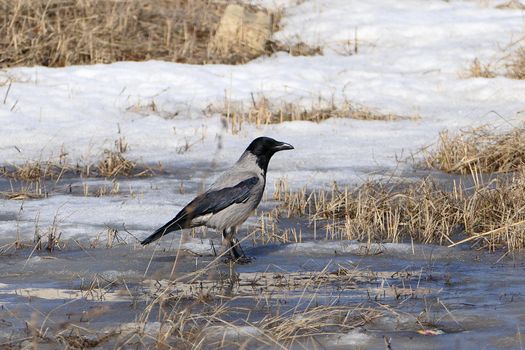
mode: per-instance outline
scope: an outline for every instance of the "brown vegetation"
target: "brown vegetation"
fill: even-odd
[[[0,167],[0,176],[9,180],[11,190],[0,193],[8,199],[22,200],[47,197],[49,193],[49,186],[54,187],[61,179],[75,177],[81,179],[91,177],[101,177],[109,179],[112,183],[99,186],[95,186],[94,193],[87,183],[83,183],[83,196],[93,195],[98,196],[111,195],[119,193],[120,187],[116,179],[123,177],[141,177],[154,175],[158,171],[162,171],[162,165],[155,166],[145,165],[128,159],[123,155],[127,150],[127,142],[122,137],[115,142],[115,150],[105,149],[100,159],[94,162],[80,163],[71,163],[63,149],[59,157],[46,160],[27,161],[23,164],[7,165]]]
[[[392,183],[368,182],[355,188],[347,187],[340,189],[336,185],[329,191],[322,190],[312,191],[280,191],[287,186],[278,185],[275,198],[281,201],[280,215],[307,217],[312,225],[316,226],[318,231],[324,230],[323,239],[356,239],[366,242],[397,242],[411,240],[416,242],[455,245],[458,237],[466,237],[463,242],[471,242],[477,247],[483,247],[494,250],[505,246],[509,251],[524,249],[525,242],[525,173],[520,172],[511,178],[505,179],[497,179],[485,184],[477,174],[472,188],[467,188],[460,182],[455,182],[450,190],[429,178],[412,183]]]
[[[281,123],[291,121],[309,121],[318,123],[331,118],[348,118],[360,120],[383,121],[417,120],[421,117],[417,115],[409,116],[404,116],[387,112],[383,112],[361,105],[345,102],[340,105],[326,101],[320,100],[316,103],[308,107],[303,106],[299,104],[287,102],[275,103],[264,97],[256,99],[252,96],[252,104],[247,108],[243,105],[226,101],[224,106],[220,108],[209,107],[208,114],[219,113],[224,117],[229,129],[234,133],[239,132],[242,128],[243,124],[248,123],[258,126]]]
[[[520,0],[509,0],[509,1],[502,3],[496,6],[495,7],[495,8],[504,10],[508,9],[515,10],[525,10],[525,5],[522,4]]]
[[[79,64],[109,63],[117,61],[140,61],[152,59],[196,64],[217,63],[235,64],[244,63],[258,56],[282,50],[295,54],[318,54],[320,50],[303,44],[291,46],[269,40],[265,50],[254,55],[251,51],[224,54],[215,50],[212,40],[227,3],[212,0],[14,0],[0,0],[0,9],[3,13],[0,17],[0,67],[6,67],[40,65],[52,67],[58,67]],[[270,14],[273,22],[270,30],[277,30],[280,13]]]
[[[472,62],[467,71],[464,75],[465,78],[492,78],[496,77],[496,74],[490,65],[491,64],[482,64],[477,57]]]
[[[515,79],[525,79],[525,47],[520,47],[514,54],[514,55],[509,65],[508,70],[508,76]]]
[[[0,167],[0,176],[16,181],[36,182],[39,181],[53,180],[57,181],[66,176],[91,177],[105,177],[112,178],[122,176],[126,177],[131,176],[146,176],[152,174],[152,169],[144,166],[139,168],[138,164],[127,159],[121,153],[108,150],[104,150],[102,159],[96,165],[90,164],[85,165],[68,163],[64,163],[55,159],[28,161],[20,165],[6,166]]]
[[[498,76],[505,76],[514,79],[525,79],[525,48],[524,44],[525,38],[522,38],[513,42],[505,48],[503,50],[504,56],[498,59],[494,59],[487,63],[483,63],[477,58],[474,59],[466,70],[458,75],[463,78],[494,78]]]
[[[207,43],[220,16],[222,6],[208,0],[167,0],[155,1],[125,0],[121,1],[93,0],[84,1],[76,0],[7,0],[0,3],[4,15],[0,17],[0,48],[2,55],[0,66],[39,65],[56,67],[77,64],[107,63],[116,61],[158,59],[181,62],[203,63],[214,59],[207,56]]]
[[[525,128],[521,126],[505,132],[498,132],[493,128],[486,126],[465,130],[456,135],[451,135],[446,131],[441,133],[437,146],[425,155],[425,166],[449,173],[469,174],[474,170],[484,173],[500,173],[516,171],[522,169],[525,164]]]

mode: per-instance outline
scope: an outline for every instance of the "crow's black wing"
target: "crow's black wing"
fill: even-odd
[[[236,203],[241,203],[246,201],[250,195],[250,192],[260,179],[254,176],[238,183],[237,185],[220,189],[210,190],[198,196],[179,212],[176,217],[157,230],[151,235],[141,242],[142,246],[148,244],[158,239],[168,233],[173,231],[191,227],[192,219],[212,213],[216,213]]]
[[[204,193],[196,198],[186,206],[186,209],[194,213],[194,218],[199,216],[218,212],[236,203],[241,203],[247,200],[252,189],[259,181],[257,177],[252,177],[243,181],[232,187],[227,187],[222,189],[209,191]]]

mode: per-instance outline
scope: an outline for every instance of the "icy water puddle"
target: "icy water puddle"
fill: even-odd
[[[160,344],[185,348],[197,344],[202,348],[237,348],[243,344],[251,348],[404,349],[513,349],[521,347],[523,327],[525,323],[525,258],[521,256],[509,257],[457,247],[453,249],[428,245],[390,244],[368,246],[350,241],[314,241],[308,225],[300,220],[281,220],[280,226],[296,225],[302,229],[304,243],[250,246],[249,239],[243,245],[247,254],[256,258],[252,264],[232,265],[216,261],[213,248],[221,245],[216,241],[212,247],[209,239],[184,239],[179,250],[179,234],[163,239],[160,245],[143,248],[134,243],[120,244],[116,239],[108,249],[103,240],[93,247],[94,233],[106,230],[106,226],[122,228],[117,214],[128,209],[126,227],[132,232],[148,232],[156,223],[134,217],[129,223],[130,215],[156,209],[159,201],[172,203],[171,194],[182,204],[202,187],[204,175],[191,178],[189,173],[155,178],[120,180],[120,193],[94,198],[99,188],[111,191],[112,183],[98,179],[87,180],[90,193],[86,198],[84,183],[74,179],[65,179],[46,188],[53,188],[51,196],[25,205],[21,217],[19,201],[3,201],[5,210],[0,214],[0,226],[11,234],[8,239],[0,239],[0,349],[37,347],[41,349],[74,348],[154,348]],[[69,214],[61,229],[89,236],[89,241],[66,238],[67,247],[50,252],[35,249],[32,243],[14,250],[14,226],[31,233],[35,230],[35,218],[39,215],[41,228],[51,226],[55,210],[46,210],[48,203],[58,206],[64,201],[80,209]],[[0,191],[11,191],[10,183],[1,180]],[[269,209],[273,203],[263,202],[262,209]],[[174,182],[180,185],[180,193],[173,188]],[[418,178],[427,174],[409,174]]]
[[[488,349],[520,347],[525,315],[525,259],[519,258],[498,260],[500,255],[425,245],[391,244],[367,246],[356,242],[342,241],[313,241],[296,244],[259,246],[245,249],[247,254],[256,258],[253,263],[239,266],[213,262],[214,256],[194,256],[188,250],[210,251],[209,241],[193,239],[185,242],[177,258],[176,242],[170,249],[155,247],[143,248],[129,244],[108,248],[93,248],[70,245],[67,249],[50,253],[27,248],[9,251],[0,256],[0,348],[28,346],[35,338],[39,348],[55,348],[67,345],[88,348],[152,348],[165,325],[161,322],[163,314],[191,304],[194,315],[209,314],[209,306],[224,307],[220,315],[222,321],[209,323],[199,334],[206,337],[204,342],[228,344],[229,338],[266,348],[279,348],[274,343],[255,340],[270,331],[276,333],[283,330],[265,321],[268,314],[296,320],[315,307],[352,308],[357,311],[347,315],[347,328],[329,326],[312,339],[296,341],[310,347],[341,349],[355,348],[383,349],[389,345],[393,349]],[[166,296],[166,305],[150,307],[151,301]]]

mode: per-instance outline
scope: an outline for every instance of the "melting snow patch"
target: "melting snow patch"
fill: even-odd
[[[330,255],[349,254],[364,255],[387,254],[412,254],[416,255],[437,250],[440,251],[447,248],[430,245],[414,245],[407,243],[374,243],[368,244],[353,240],[349,241],[315,241],[300,243],[289,244],[283,249],[275,251],[271,254],[281,254],[298,253],[316,255]]]
[[[133,276],[137,275],[137,272],[132,270],[122,271],[112,270],[108,270],[101,273],[100,276],[105,279],[109,281],[112,281],[117,279],[120,277],[124,277]]]
[[[235,338],[258,337],[264,333],[259,329],[252,326],[237,326],[239,327],[231,326],[215,326],[213,327],[209,327],[206,331],[209,337],[214,338]]]
[[[344,335],[338,337],[330,342],[331,344],[336,345],[358,346],[359,347],[365,345],[373,338],[359,330],[353,330],[348,333]]]
[[[211,256],[215,255],[215,251],[219,255],[221,251],[221,245],[216,244],[211,241],[205,241],[198,239],[193,239],[189,242],[186,242],[181,245],[181,249],[183,249],[193,254],[201,256]]]

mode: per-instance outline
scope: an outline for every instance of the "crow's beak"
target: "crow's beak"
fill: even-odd
[[[277,151],[290,150],[295,148],[291,145],[287,143],[282,142],[274,148],[277,153]]]

